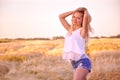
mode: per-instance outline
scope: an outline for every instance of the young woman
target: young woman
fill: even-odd
[[[63,59],[69,60],[71,63],[75,71],[74,74],[73,80],[86,80],[87,78],[88,73],[91,71],[91,63],[89,58],[85,52],[87,51],[85,51],[86,49],[86,45],[89,38],[89,32],[91,32],[91,30],[92,30],[90,26],[91,18],[90,14],[89,14],[87,9],[83,7],[81,7],[77,9],[76,10],[63,13],[59,15],[59,18],[61,23],[68,32],[66,36],[65,37],[64,48]],[[70,24],[67,22],[66,17],[70,16],[71,14],[72,16],[71,22],[73,23]]]

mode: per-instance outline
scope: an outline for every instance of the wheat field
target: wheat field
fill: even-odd
[[[56,40],[17,40],[6,42],[1,42],[0,45],[0,65],[4,67],[0,67],[0,80],[72,80],[73,76],[73,72],[74,72],[70,63],[67,62],[62,59],[63,45],[64,41],[63,39],[60,39]],[[90,74],[88,76],[88,80],[119,80],[120,78],[120,39],[118,38],[108,39],[110,38],[103,38],[99,39],[90,39],[86,53],[88,54],[91,60],[92,64],[92,70]]]

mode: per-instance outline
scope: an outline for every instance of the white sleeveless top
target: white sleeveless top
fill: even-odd
[[[85,52],[85,40],[80,34],[80,30],[81,28],[78,29],[72,32],[72,34],[69,33],[65,36],[64,47],[63,59],[70,60],[70,59],[74,60],[78,60],[84,58],[88,58],[88,57]]]

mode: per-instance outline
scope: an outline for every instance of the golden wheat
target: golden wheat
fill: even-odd
[[[8,74],[2,77],[0,77],[0,79],[7,80],[50,80],[72,80],[73,76],[73,70],[71,64],[67,62],[62,59],[63,46],[64,40],[62,39],[58,39],[60,40],[21,40],[4,43],[0,43],[0,58],[1,62],[2,62],[8,66],[10,70]],[[87,52],[89,55],[92,62],[92,70],[88,77],[88,80],[119,80],[120,78],[120,40],[119,38],[115,39],[104,38],[100,39],[90,39],[88,46]]]

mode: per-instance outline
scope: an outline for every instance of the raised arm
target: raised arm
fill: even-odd
[[[81,8],[83,7],[76,9],[79,11],[84,11],[83,22],[81,32],[81,36],[84,38],[88,37],[89,32],[88,34],[89,30],[87,29],[89,28],[90,18],[90,16],[86,8]]]
[[[88,28],[89,24],[88,17],[89,16],[87,10],[85,10],[84,13],[83,22],[83,26],[82,30],[81,35],[83,35],[84,38],[88,36]]]
[[[70,12],[66,12],[59,15],[59,17],[60,21],[64,28],[68,31],[70,30],[70,26],[71,26],[67,21],[65,18],[72,14],[73,14],[74,11],[68,11]]]

